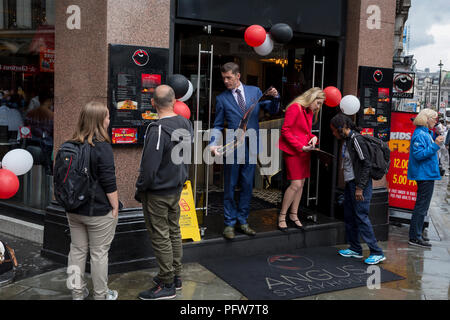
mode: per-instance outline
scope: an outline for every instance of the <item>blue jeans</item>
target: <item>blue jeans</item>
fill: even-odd
[[[355,180],[346,183],[344,196],[345,200],[344,205],[344,218],[346,229],[347,240],[350,246],[350,249],[358,253],[362,254],[362,248],[359,240],[360,236],[370,249],[370,255],[384,255],[382,250],[378,245],[374,233],[372,225],[369,218],[369,209],[372,196],[372,183],[371,179],[363,191],[364,201],[356,201],[355,195],[356,187]]]
[[[409,238],[412,240],[417,240],[422,239],[422,233],[425,217],[427,215],[434,189],[434,180],[425,180],[421,181],[417,181],[417,185],[418,185],[416,201],[412,216],[410,223]]]

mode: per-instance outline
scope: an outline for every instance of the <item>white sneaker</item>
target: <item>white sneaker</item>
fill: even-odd
[[[117,300],[118,298],[118,292],[116,290],[112,290],[108,289],[108,292],[107,292],[105,300]]]
[[[87,287],[84,287],[83,292],[83,297],[81,297],[77,296],[72,293],[73,300],[85,300],[89,295],[89,291]]]

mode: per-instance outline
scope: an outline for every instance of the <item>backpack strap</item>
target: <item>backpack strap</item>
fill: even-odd
[[[90,174],[91,172],[92,182],[90,178],[89,180],[89,184],[93,183],[93,187],[91,189],[90,187],[91,193],[90,197],[89,216],[93,215],[95,199],[97,184],[97,175],[96,171],[97,165],[97,157],[96,157],[92,147],[89,143],[87,143],[89,152],[89,157],[87,157],[89,163],[88,163]]]

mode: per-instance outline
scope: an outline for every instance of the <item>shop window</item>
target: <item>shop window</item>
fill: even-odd
[[[33,169],[25,175],[19,177],[20,188],[17,194],[12,198],[2,202],[22,205],[39,209],[44,209],[48,204],[51,197],[51,190],[53,139],[53,113],[54,79],[55,41],[54,22],[55,0],[0,0],[0,114],[4,115],[0,118],[0,160],[9,151],[16,148],[26,149],[32,154],[34,162]]]

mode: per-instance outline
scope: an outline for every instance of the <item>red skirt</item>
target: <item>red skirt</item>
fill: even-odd
[[[310,176],[310,153],[305,152],[300,154],[294,155],[290,155],[284,152],[283,155],[285,162],[286,166],[287,178],[289,180],[299,180],[311,177]]]

